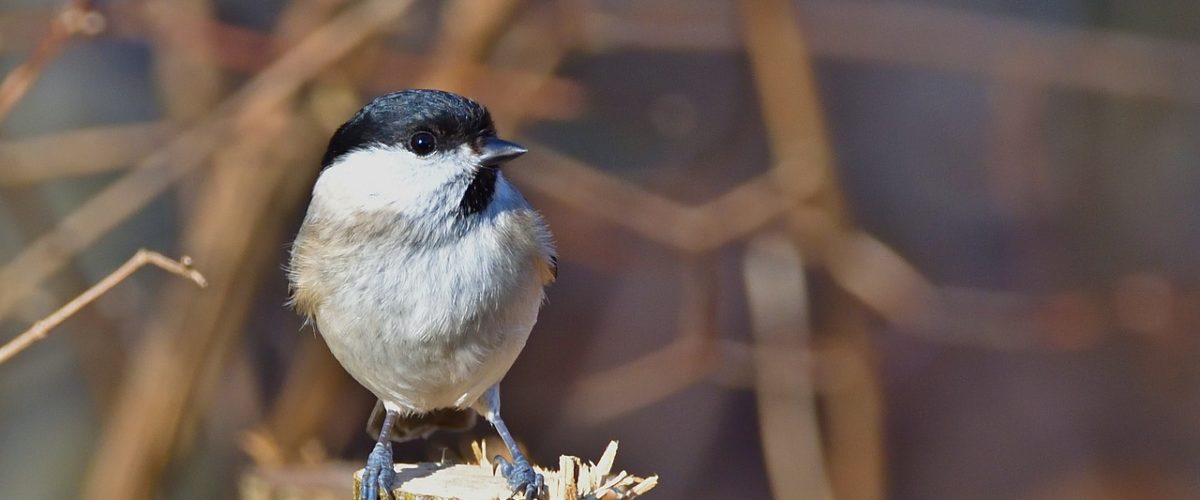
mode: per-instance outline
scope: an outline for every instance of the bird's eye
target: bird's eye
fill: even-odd
[[[409,146],[411,151],[420,156],[424,156],[428,155],[434,151],[437,145],[435,136],[431,133],[426,131],[421,131],[412,135],[409,140]]]

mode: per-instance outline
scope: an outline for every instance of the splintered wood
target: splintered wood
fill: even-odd
[[[496,466],[487,457],[486,443],[471,443],[477,464],[459,465],[428,463],[394,465],[397,475],[393,495],[397,499],[460,499],[464,500],[506,498],[524,498],[523,494],[514,495]],[[657,483],[658,477],[640,478],[624,471],[612,472],[618,445],[614,440],[608,446],[598,462],[583,462],[579,457],[561,456],[558,470],[535,467],[544,477],[549,500],[581,500],[586,499],[609,500],[635,498],[651,490]],[[354,473],[354,499],[359,493],[362,469]]]
[[[414,500],[524,498],[523,493],[514,495],[491,461],[485,443],[474,442],[471,447],[476,464],[445,464],[439,463],[395,464],[397,476],[392,494],[396,500]],[[569,456],[560,457],[558,470],[535,468],[545,477],[547,498],[551,500],[615,500],[635,498],[645,494],[657,485],[658,475],[642,478],[623,471],[613,472],[618,443],[614,441],[609,444],[599,460],[593,463]],[[362,469],[352,472],[350,466],[327,464],[320,466],[307,466],[283,468],[262,467],[246,474],[241,483],[241,500],[264,500],[319,499],[342,500],[346,498],[345,477],[353,475],[353,498],[358,499]]]

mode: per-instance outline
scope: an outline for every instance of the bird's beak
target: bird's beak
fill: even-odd
[[[484,139],[480,148],[479,161],[482,166],[495,167],[507,162],[526,153],[527,149],[517,144],[494,137],[488,137]]]

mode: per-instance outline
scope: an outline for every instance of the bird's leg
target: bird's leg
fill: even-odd
[[[520,450],[500,415],[499,384],[493,386],[484,394],[482,403],[486,406],[485,418],[493,425],[509,450],[513,458],[511,463],[499,455],[494,460],[500,463],[500,472],[506,479],[510,487],[517,491],[523,491],[526,499],[539,498],[544,484],[544,477],[535,471],[529,461]]]
[[[398,412],[389,409],[386,413],[377,443],[370,454],[362,476],[359,500],[377,500],[381,494],[386,499],[392,499],[391,490],[395,475],[390,434],[398,416]]]

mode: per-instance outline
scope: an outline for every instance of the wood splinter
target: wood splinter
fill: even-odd
[[[447,464],[427,463],[394,465],[397,475],[392,494],[397,499],[460,499],[464,500],[510,498],[513,493],[487,457],[485,445],[471,443],[477,464]],[[612,440],[597,463],[585,463],[577,457],[561,456],[558,470],[535,467],[545,478],[547,491],[551,500],[605,499],[609,500],[635,498],[644,494],[657,485],[658,475],[642,478],[623,471],[612,473],[618,443]],[[353,498],[358,498],[362,469],[354,473]],[[523,494],[517,494],[515,498],[523,498]]]

